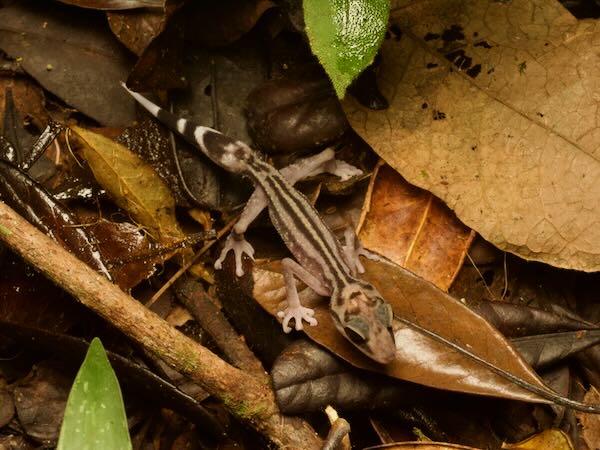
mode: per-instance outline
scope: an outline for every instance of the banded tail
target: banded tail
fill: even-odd
[[[152,102],[142,95],[129,89],[122,81],[121,86],[141,105],[151,114],[170,129],[181,135],[186,141],[200,148],[202,152],[214,162],[225,169],[235,173],[247,173],[247,166],[243,162],[244,157],[254,159],[252,151],[246,144],[226,136],[214,129],[197,124],[192,121],[178,117]]]

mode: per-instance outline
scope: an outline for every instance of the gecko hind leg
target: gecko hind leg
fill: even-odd
[[[358,273],[361,274],[365,272],[364,267],[360,261],[359,256],[364,256],[369,259],[376,261],[383,261],[384,259],[379,255],[364,248],[360,242],[357,235],[351,227],[348,227],[344,232],[344,245],[342,246],[347,264],[349,265],[351,270],[354,274]]]
[[[290,320],[294,319],[295,330],[303,330],[303,320],[312,326],[317,325],[317,321],[314,317],[314,310],[303,306],[300,301],[294,277],[295,275],[309,286],[319,295],[327,296],[331,294],[330,289],[326,286],[317,278],[295,261],[290,258],[285,258],[282,260],[283,274],[286,288],[287,302],[287,306],[283,311],[279,311],[277,314],[282,320],[282,326],[285,333],[289,333],[292,329],[289,325]]]

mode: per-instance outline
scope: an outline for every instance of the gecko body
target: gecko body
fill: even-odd
[[[302,320],[312,325],[317,325],[313,310],[301,305],[295,283],[294,276],[302,280],[318,294],[330,297],[330,311],[336,327],[355,347],[374,360],[380,363],[390,363],[395,357],[396,349],[392,328],[393,313],[391,308],[373,286],[357,277],[355,273],[363,268],[357,258],[362,249],[353,252],[343,247],[308,200],[292,186],[301,176],[324,170],[325,165],[332,163],[333,152],[330,148],[301,164],[292,165],[279,171],[264,161],[245,143],[228,137],[213,129],[195,124],[190,121],[177,117],[124,86],[139,103],[159,120],[196,146],[216,164],[231,172],[247,176],[254,182],[256,189],[228,239],[215,267],[219,268],[227,253],[232,249],[236,257],[236,274],[241,276],[241,254],[253,255],[252,246],[242,237],[247,227],[263,208],[267,205],[272,223],[295,259],[287,258],[282,259],[283,274],[287,291],[287,308],[279,314],[286,332],[290,331],[289,323],[293,318],[296,330],[302,329]]]

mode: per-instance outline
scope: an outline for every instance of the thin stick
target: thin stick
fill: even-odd
[[[238,220],[238,216],[223,227],[217,234],[216,239],[205,244],[193,257],[189,262],[184,265],[154,294],[146,304],[146,308],[150,308],[164,293],[168,289],[207,251],[227,233],[228,233]]]

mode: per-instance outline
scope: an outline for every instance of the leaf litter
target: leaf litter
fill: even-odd
[[[435,343],[425,340],[426,343],[425,348],[433,352],[428,355],[435,355],[439,358],[432,363],[429,359],[425,358],[419,360],[420,355],[411,355],[411,345],[422,342],[423,338],[418,336],[418,334],[408,323],[406,329],[398,328],[403,337],[402,342],[407,342],[406,357],[413,357],[417,362],[417,366],[425,366],[430,364],[433,368],[422,369],[419,367],[419,370],[436,370],[444,366],[441,361],[445,358],[452,363],[453,362],[464,370],[470,367],[477,367],[477,365],[470,366],[462,360],[460,356],[453,360],[454,356],[452,355],[455,350],[450,350],[454,344],[461,345],[467,347],[475,340],[480,339],[482,342],[476,342],[476,353],[481,351],[482,346],[488,345],[491,348],[483,351],[485,358],[496,357],[499,361],[494,360],[493,364],[497,364],[500,367],[510,366],[509,371],[517,371],[520,375],[534,384],[541,383],[535,374],[531,369],[524,365],[519,369],[514,369],[515,360],[519,356],[515,353],[511,354],[510,350],[510,345],[494,330],[487,325],[482,320],[481,322],[461,307],[457,310],[453,310],[447,300],[440,300],[439,294],[433,292],[430,287],[425,287],[417,282],[415,282],[415,286],[416,293],[408,288],[400,294],[397,293],[399,286],[406,286],[399,281],[393,288],[392,294],[387,287],[381,290],[387,289],[385,296],[390,298],[399,297],[403,300],[404,305],[411,305],[411,299],[402,299],[403,295],[406,297],[410,297],[416,301],[420,301],[425,296],[430,296],[431,298],[423,302],[423,308],[432,310],[423,314],[417,314],[408,307],[408,316],[413,315],[410,320],[413,320],[413,325],[422,326],[428,329],[432,326],[431,322],[435,322],[437,317],[441,323],[445,318],[446,323],[442,323],[433,325],[433,329],[440,332],[443,338],[448,340],[449,346],[446,344],[436,347]],[[190,99],[184,99],[187,103],[184,102],[184,109],[195,110],[195,104],[201,104],[200,110],[209,104],[212,99],[225,114],[221,114],[220,119],[224,121],[224,125],[228,132],[241,133],[237,136],[246,139],[244,123],[240,119],[243,113],[242,108],[244,102],[243,98],[246,92],[251,90],[252,84],[256,81],[255,76],[261,72],[257,71],[251,72],[253,75],[248,76],[249,71],[243,72],[249,66],[241,59],[233,60],[230,52],[220,63],[217,58],[216,67],[211,68],[210,63],[216,54],[219,57],[220,51],[216,51],[211,54],[207,54],[204,60],[209,62],[209,66],[205,63],[201,69],[196,69],[199,76],[199,82],[194,81],[195,96]],[[432,49],[429,54],[439,58],[427,63],[429,72],[443,71],[437,67],[452,68],[456,73],[465,74],[469,77],[478,80],[478,77],[482,77],[484,66],[483,57],[477,53],[477,58],[469,51],[478,52],[485,54],[484,50],[490,53],[493,47],[489,49],[494,43],[491,38],[475,40],[476,36],[472,36],[468,34],[469,29],[462,23],[458,26],[454,23],[445,26],[433,27],[430,34],[426,34],[420,39],[426,43],[430,43]],[[128,41],[133,44],[140,44],[136,51],[137,54],[142,54],[142,59],[147,58],[146,62],[137,66],[137,82],[156,83],[165,83],[169,86],[173,86],[175,81],[180,82],[182,81],[172,77],[178,74],[179,66],[173,65],[172,70],[167,73],[168,77],[163,77],[164,72],[158,76],[151,69],[158,69],[147,63],[160,53],[162,49],[171,50],[168,45],[173,44],[173,40],[177,39],[177,32],[169,36],[161,35],[159,39],[156,39],[166,21],[171,20],[169,16],[163,23],[160,13],[156,13],[158,25],[151,34],[147,36],[147,40],[143,42],[135,42],[135,35],[133,41]],[[549,332],[555,332],[554,324],[563,324],[567,323],[566,327],[570,330],[575,330],[575,333],[570,333],[567,337],[568,339],[562,341],[562,348],[574,348],[582,342],[577,338],[583,334],[578,332],[576,319],[571,322],[563,320],[560,315],[549,320],[546,324],[540,327]],[[250,342],[255,334],[261,334],[268,337],[271,341],[267,342],[267,345],[275,346],[273,336],[281,331],[270,323],[259,328],[256,322],[252,322],[256,317],[251,315],[250,320],[251,322],[249,331],[244,331],[244,335]],[[438,122],[437,124],[454,119],[449,109],[437,104],[429,103],[423,103],[418,105],[422,110],[431,115],[431,121]],[[504,390],[508,392],[508,396],[522,395],[526,396],[530,394],[513,392],[515,389],[509,381],[504,388],[502,382],[498,380],[498,372],[495,376],[492,371],[486,375],[492,380],[488,385],[482,384],[478,387],[484,391]],[[519,77],[526,77],[537,69],[531,58],[526,57],[515,59],[513,66]],[[241,12],[242,19],[249,19],[246,21],[242,20],[242,22],[247,24],[248,29],[252,28],[257,23],[256,21],[262,14],[261,8],[272,9],[271,2],[255,2],[256,7],[254,16],[244,18]],[[475,389],[471,387],[463,389],[458,380],[449,375],[448,377],[441,376],[438,380],[441,387],[446,388],[455,389],[459,391]],[[408,36],[412,36],[409,28],[406,28],[407,31],[403,34],[399,31],[394,22],[390,34],[391,38],[396,42],[400,42]],[[470,382],[474,385],[478,384],[477,379],[485,377],[486,369],[485,365],[483,368],[479,367],[473,370],[473,375],[469,381],[467,377],[466,386]],[[456,271],[460,265],[460,258],[456,259],[451,258],[447,263],[446,269],[439,271],[439,275],[447,277],[445,270]],[[212,121],[215,116],[214,111],[210,111],[210,107],[201,113],[203,116],[201,122],[209,125],[213,125]],[[236,39],[246,33],[247,29],[237,31],[236,30],[224,32],[224,39]],[[462,319],[476,330],[473,334],[475,337],[467,337],[469,331],[460,329]],[[335,341],[335,337],[332,337],[333,341],[332,348],[335,353],[343,353],[342,347],[344,343]],[[120,17],[114,23],[118,22],[117,26],[125,27],[134,22],[128,22],[126,18]],[[384,277],[386,271],[376,266],[376,269],[370,271],[375,273],[376,278]],[[373,386],[369,384],[370,378],[360,373],[359,378],[365,381],[365,388],[372,388]],[[453,182],[448,178],[444,178],[439,184],[443,186],[446,185],[449,191]],[[526,16],[526,8],[515,14],[517,19],[523,21]],[[244,93],[242,94],[237,90],[235,86],[240,83],[240,77],[246,83],[243,88]],[[548,28],[556,27],[561,30],[564,24],[562,20],[558,20]],[[464,41],[468,41],[473,40],[472,48],[466,49],[461,47]],[[90,0],[78,3],[99,6],[102,2],[95,2]],[[169,64],[171,60],[165,59],[158,62],[157,66],[163,67],[164,65]],[[493,355],[494,345],[489,342],[496,343],[500,351],[500,355]],[[242,47],[242,53],[245,53],[250,59],[255,58],[256,54],[252,54]],[[328,314],[325,308],[321,311],[323,323],[328,318]],[[53,70],[49,70],[47,74],[40,75],[40,80],[44,82],[45,78],[43,75],[54,76]],[[462,249],[466,248],[465,244],[459,242],[457,254],[461,254]],[[67,95],[62,91],[56,90],[55,93],[60,97],[66,99]],[[434,273],[436,264],[431,262],[429,273]],[[428,375],[423,378],[430,382],[436,378],[432,375]],[[415,17],[428,17],[424,11],[420,11]],[[382,73],[385,74],[386,66],[386,59],[384,56],[383,60]],[[127,283],[135,284],[145,277],[145,275]],[[448,309],[445,313],[435,313],[436,308]],[[481,334],[486,334],[489,332],[491,336],[481,340]],[[109,108],[103,112],[107,118],[111,111],[111,109]],[[501,67],[503,61],[495,61],[496,67]],[[407,366],[404,371],[409,372],[415,366]],[[118,13],[110,13],[108,17],[116,18]],[[225,97],[227,97],[227,104],[219,103]],[[494,8],[502,6],[496,5],[492,5],[490,11],[495,11]],[[530,28],[521,23],[524,29],[532,32]],[[267,235],[270,241],[272,230],[264,234]],[[101,116],[94,116],[88,108],[88,115],[98,118]],[[425,170],[419,174],[432,176]],[[322,385],[324,389],[331,389],[331,385]],[[394,13],[395,18],[399,18],[398,9]],[[536,313],[532,317],[538,318],[542,314]],[[543,353],[545,344],[542,340],[541,347]],[[348,405],[352,404],[352,399],[346,400]],[[399,2],[395,2],[392,6],[399,7]],[[376,395],[376,391],[371,389],[371,395]],[[79,83],[78,86],[86,87],[85,83]],[[148,48],[147,43],[151,42],[152,48]],[[582,323],[582,327],[587,327],[590,325]],[[366,361],[364,366],[369,366],[370,362]],[[454,2],[451,6],[456,6],[459,2]],[[181,92],[180,97],[185,96],[185,92]],[[437,52],[441,52],[444,56],[439,56]],[[118,132],[111,132],[111,135],[116,135]],[[435,305],[436,299],[441,304]],[[399,306],[399,311],[402,311],[403,306]],[[536,400],[534,394],[530,399]],[[438,401],[444,402],[446,400],[442,400],[438,397]],[[461,99],[468,97],[462,94]],[[511,439],[510,442],[514,442],[518,439]],[[102,119],[101,123],[109,123]],[[139,22],[143,25],[144,18]],[[456,367],[449,364],[448,368]],[[185,76],[191,79],[187,72]],[[557,336],[557,338],[564,338],[565,336]],[[223,36],[216,36],[220,40]],[[0,45],[4,41],[0,38]],[[97,147],[104,147],[103,143]],[[447,237],[453,236],[449,232]],[[260,20],[257,26],[261,27]],[[454,97],[453,102],[458,104]],[[470,150],[475,152],[478,148]],[[455,314],[447,312],[452,310]],[[401,30],[404,31],[404,23]],[[215,79],[219,82],[215,85]],[[129,224],[126,228],[132,228]],[[265,75],[260,74],[257,78]],[[225,190],[231,189],[226,186]],[[542,336],[537,339],[543,340]],[[111,64],[118,62],[114,60]],[[217,96],[217,85],[219,89]],[[387,98],[392,100],[393,96]],[[131,39],[132,35],[126,38]],[[539,120],[543,119],[538,115]],[[472,325],[477,322],[479,325]],[[327,391],[331,394],[334,391]],[[557,17],[562,17],[560,13]],[[176,57],[176,52],[172,53]],[[272,65],[270,70],[274,70]],[[282,69],[278,68],[274,72]],[[35,75],[33,69],[31,73]],[[111,234],[110,227],[108,233]],[[488,372],[491,367],[487,367]],[[120,173],[121,169],[116,170]],[[158,230],[162,229],[159,225]],[[418,8],[418,6],[412,5],[414,7]],[[49,64],[54,66],[53,62]],[[302,295],[308,295],[308,292]],[[0,373],[0,382],[2,377]],[[106,198],[101,201],[105,202]],[[385,222],[384,218],[381,223]],[[224,90],[223,86],[227,86]],[[124,97],[120,99],[124,101]],[[469,233],[468,229],[465,233]],[[566,354],[569,352],[561,352]],[[300,408],[297,412],[301,412]],[[115,102],[114,97],[112,102]],[[447,199],[444,200],[450,203]],[[430,312],[432,317],[429,317]],[[540,428],[544,425],[539,425]],[[516,18],[512,16],[511,19]],[[217,74],[216,78],[213,76]]]

